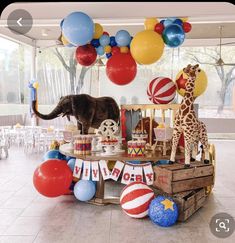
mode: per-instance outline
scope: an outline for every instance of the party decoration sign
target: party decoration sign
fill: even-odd
[[[121,161],[116,161],[116,162],[111,172],[108,168],[106,160],[94,161],[84,161],[80,159],[76,159],[73,173],[73,177],[80,179],[80,177],[84,180],[99,181],[99,177],[102,176],[104,180],[113,179],[111,180],[117,181],[122,173],[121,183],[126,184],[126,185],[132,182],[146,182],[147,185],[152,185],[154,180],[154,173],[150,162],[145,163],[144,165],[136,164],[125,163]]]

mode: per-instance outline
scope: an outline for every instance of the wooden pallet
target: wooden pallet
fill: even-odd
[[[153,170],[155,174],[155,178],[153,186],[161,190],[166,193],[171,194],[192,190],[199,188],[203,188],[212,185],[214,181],[214,166],[211,164],[205,164],[199,161],[192,163],[190,168],[184,168],[183,164],[164,165],[154,166]]]
[[[200,188],[202,189],[198,189],[190,191],[178,193],[173,195],[173,199],[176,203],[178,206],[179,210],[179,214],[178,221],[183,222],[185,221],[191,216],[200,208],[203,206],[206,200],[206,189],[204,188]]]

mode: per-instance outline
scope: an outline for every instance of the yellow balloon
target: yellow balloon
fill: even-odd
[[[33,85],[34,88],[37,89],[38,89],[39,85],[38,82],[34,82]]]
[[[144,23],[145,29],[146,30],[154,30],[155,25],[158,23],[159,23],[157,19],[155,18],[146,18]]]
[[[188,17],[182,17],[184,18],[180,18],[183,22],[187,22],[188,21]]]
[[[162,37],[157,33],[151,30],[143,30],[145,31],[138,32],[134,37],[131,42],[130,47],[131,54],[134,59],[135,59],[137,63],[144,64],[151,64],[156,62],[162,56],[164,48],[164,43]]]
[[[94,28],[94,33],[93,38],[95,39],[99,39],[103,33],[103,28],[99,23],[95,23]]]
[[[104,49],[105,53],[110,53],[111,51],[111,46],[109,45],[105,46]]]
[[[201,72],[198,73],[196,78],[195,82],[194,97],[197,97],[204,93],[207,87],[208,81],[207,76],[204,70],[201,69]],[[187,75],[182,70],[177,74],[176,79],[177,80],[183,73],[183,78],[186,79],[187,79]],[[177,92],[182,96],[184,96],[186,90],[181,88],[179,91],[177,88]]]
[[[120,47],[120,52],[123,53],[128,53],[129,52],[129,48],[125,46],[124,47]]]
[[[68,40],[62,35],[61,38],[61,42],[64,44],[62,45],[66,45],[70,44]]]

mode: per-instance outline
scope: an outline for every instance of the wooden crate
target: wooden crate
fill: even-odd
[[[206,192],[205,188],[200,188],[202,189],[198,189],[190,191],[178,193],[173,195],[173,200],[175,201],[178,206],[179,210],[179,214],[178,221],[183,222],[185,221],[191,216],[200,208],[203,206],[206,200]]]
[[[161,165],[153,167],[155,177],[153,186],[169,194],[172,194],[192,190],[199,188],[203,188],[209,186],[213,184],[214,170],[214,166],[211,164],[205,164],[201,162],[194,162],[190,168],[184,168],[183,164]]]

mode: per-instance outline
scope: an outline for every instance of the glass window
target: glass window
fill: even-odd
[[[32,50],[30,46],[22,45],[4,38],[0,37],[0,104],[24,104],[28,103],[29,94],[27,85],[31,77],[31,52]]]
[[[231,66],[223,65],[225,66],[217,66],[216,62],[219,58],[219,50],[218,46],[209,46],[207,47],[183,47],[175,49],[169,48],[165,48],[163,55],[157,62],[151,65],[138,65],[137,77],[129,84],[124,86],[119,86],[112,83],[107,77],[105,71],[105,67],[102,71],[100,81],[100,96],[107,95],[114,97],[119,103],[124,103],[128,104],[135,103],[142,104],[147,103],[151,103],[148,98],[146,91],[149,82],[154,78],[162,76],[171,78],[174,82],[176,76],[180,70],[190,63],[193,64],[199,63],[201,68],[206,72],[208,80],[208,85],[206,91],[194,101],[199,104],[199,116],[203,118],[212,118],[216,117],[225,118],[235,118],[234,104],[235,84],[235,65]],[[225,63],[235,63],[235,46],[222,46],[222,58]],[[182,98],[181,96],[177,95],[176,100],[180,102]]]

